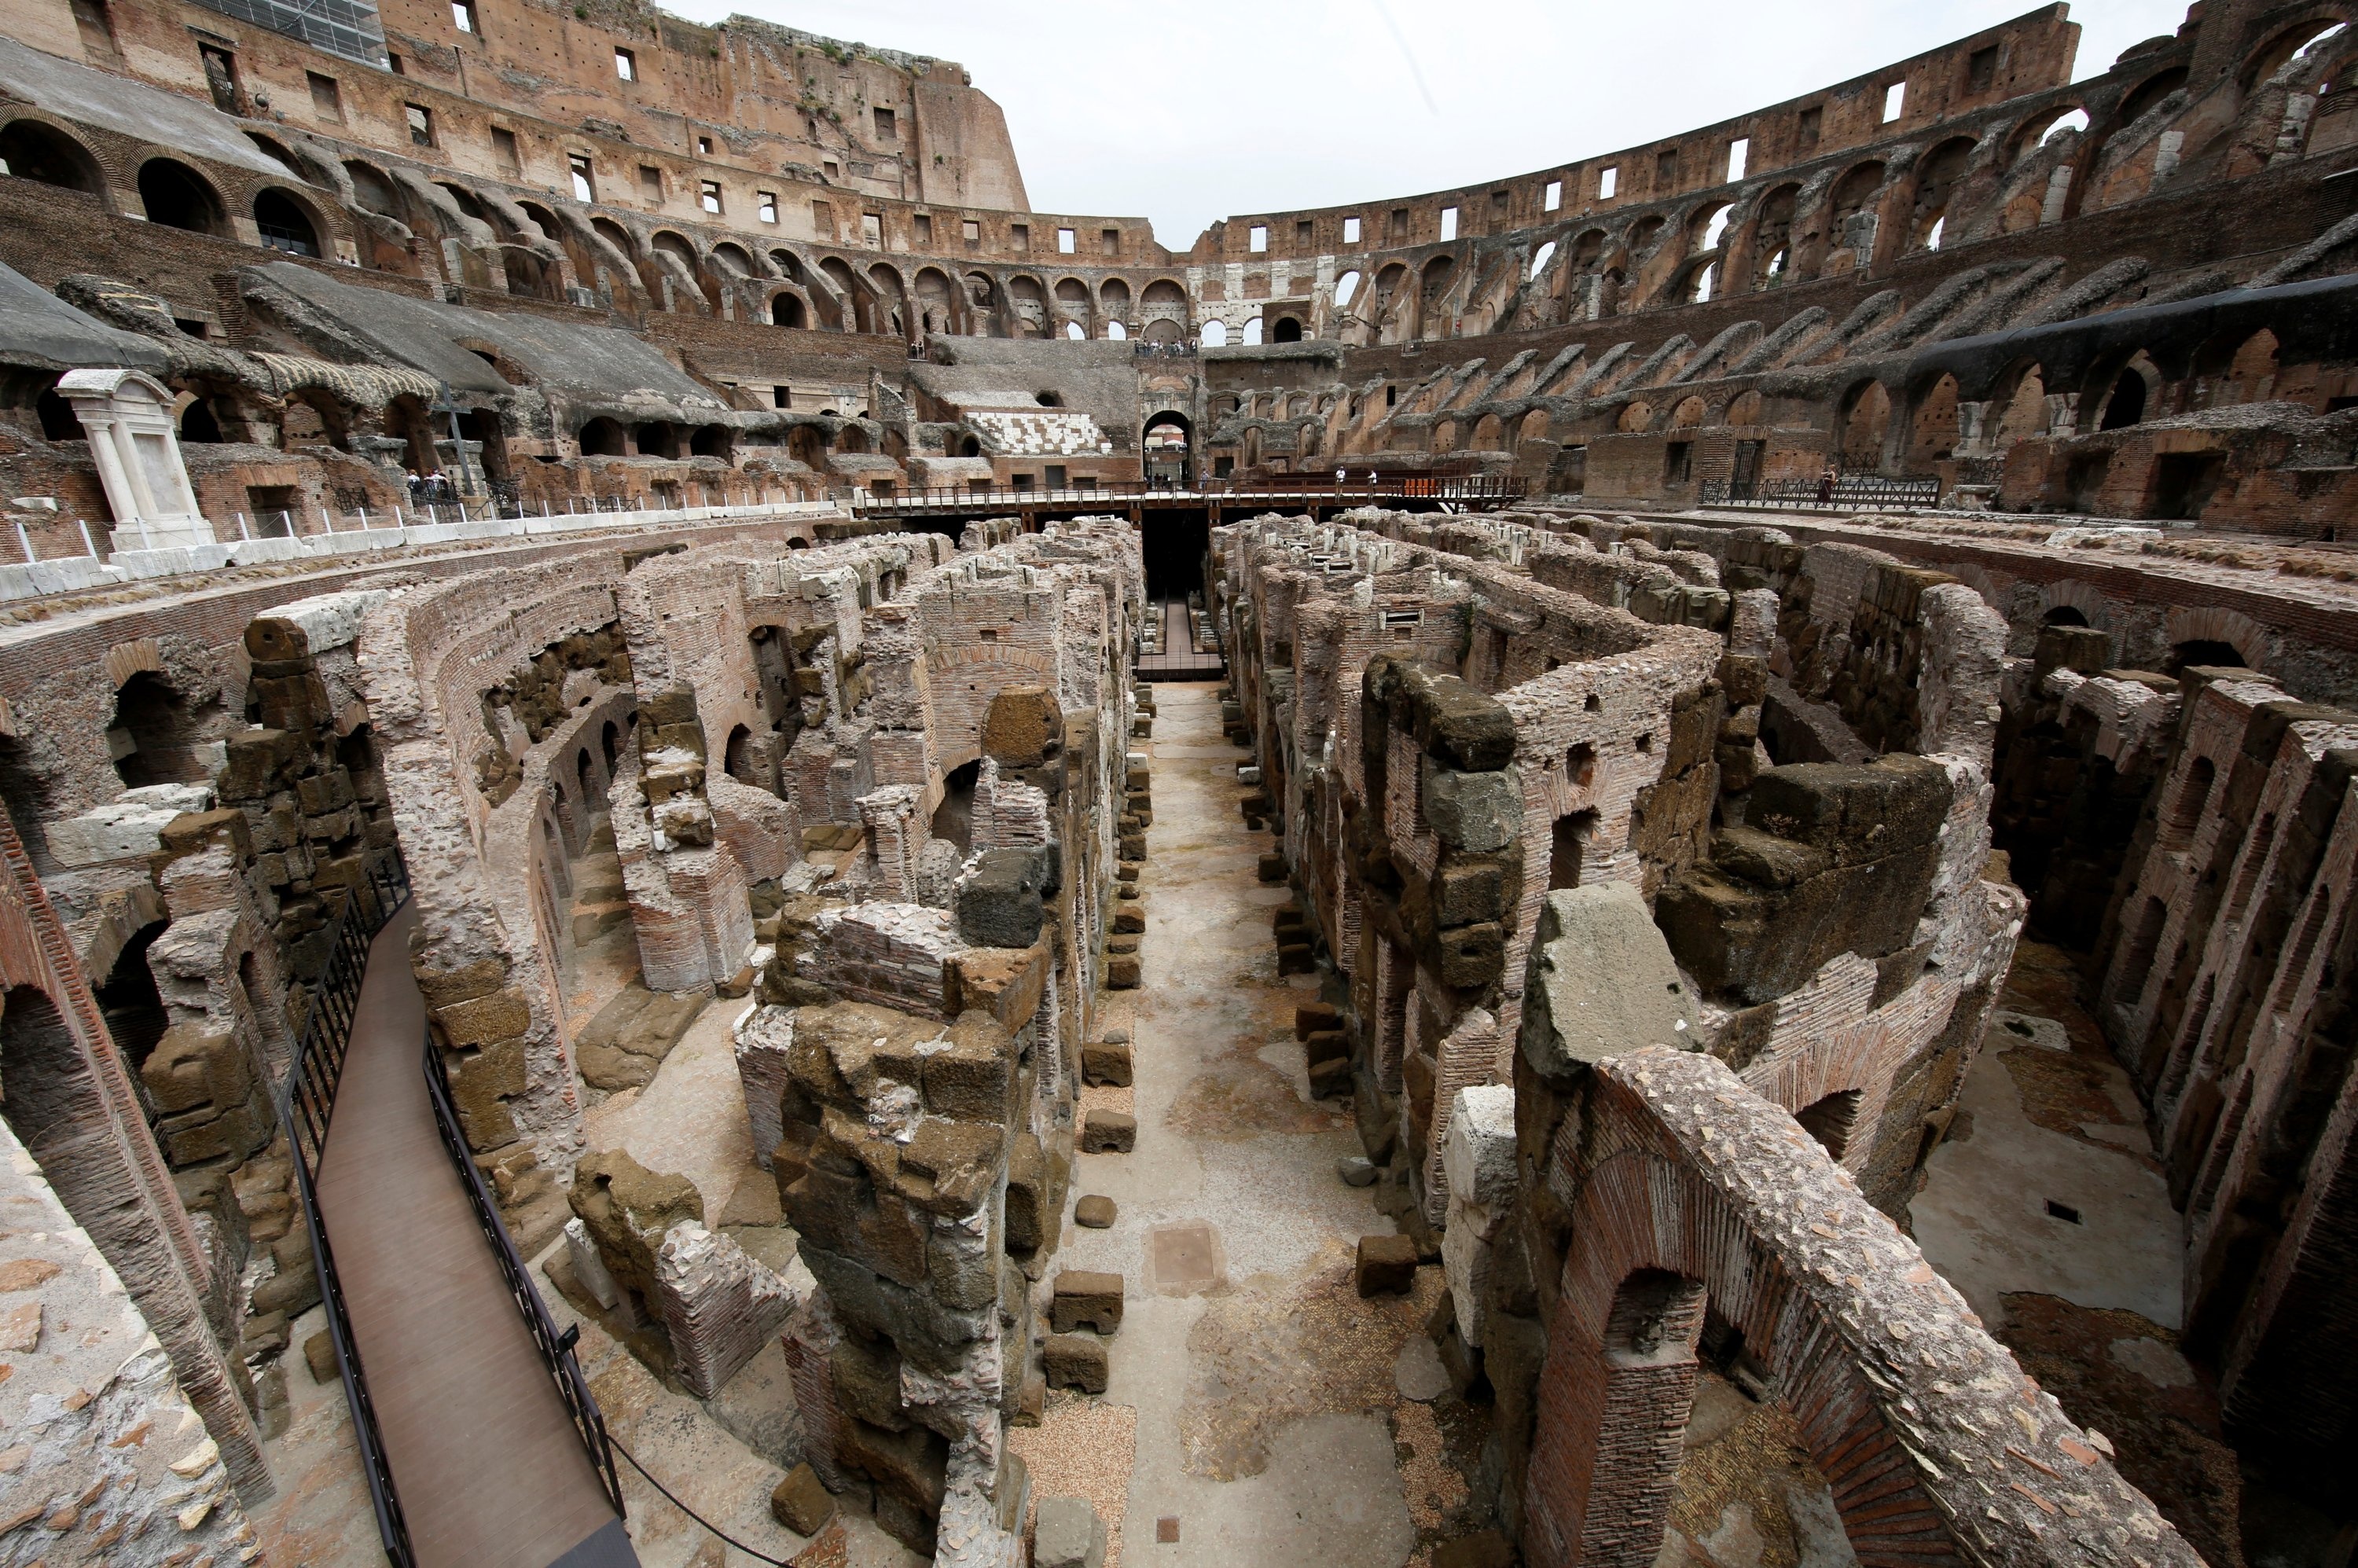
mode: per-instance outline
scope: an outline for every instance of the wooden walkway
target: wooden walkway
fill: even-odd
[[[420,1568],[546,1568],[570,1556],[572,1563],[635,1563],[626,1537],[500,1271],[438,1135],[423,1073],[424,1003],[409,966],[407,946],[418,916],[409,903],[374,938],[317,1183],[320,1212],[330,1239],[395,1483]]]

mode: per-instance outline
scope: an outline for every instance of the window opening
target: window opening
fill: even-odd
[[[1599,175],[1598,196],[1600,200],[1611,199],[1616,196],[1617,189],[1618,168],[1615,166],[1602,169]]]

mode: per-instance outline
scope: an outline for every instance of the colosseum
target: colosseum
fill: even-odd
[[[705,27],[634,0],[0,0],[0,1568],[2350,1568],[2357,1551],[2358,1020],[2358,44],[2350,0],[2212,0],[2101,66],[2061,3],[1688,134],[1442,191],[1224,219],[1176,251],[1144,219],[1034,211],[1003,112],[958,64],[739,16]]]

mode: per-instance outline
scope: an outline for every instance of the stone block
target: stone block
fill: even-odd
[[[77,816],[50,823],[44,829],[51,856],[62,866],[80,867],[150,857],[163,849],[163,834],[184,814],[207,812],[214,799],[211,785],[167,783],[124,790],[111,802]]]
[[[1106,1343],[1094,1334],[1055,1334],[1046,1338],[1044,1348],[1044,1365],[1049,1387],[1072,1389],[1091,1394],[1105,1393],[1109,1382],[1109,1360]]]
[[[1138,1124],[1131,1115],[1109,1110],[1092,1109],[1086,1113],[1079,1141],[1082,1152],[1096,1153],[1112,1152],[1124,1153],[1133,1152]]]
[[[1277,953],[1279,975],[1313,973],[1314,969],[1314,957],[1310,946],[1301,943],[1289,943],[1279,946]]]
[[[1108,1547],[1108,1529],[1087,1498],[1059,1497],[1039,1498],[1035,1513],[1033,1568],[1102,1568]]]
[[[1258,857],[1257,876],[1259,881],[1265,883],[1278,883],[1286,881],[1287,868],[1285,860],[1282,852],[1263,852]]]
[[[1085,1081],[1091,1084],[1128,1087],[1133,1083],[1131,1049],[1129,1044],[1108,1042],[1086,1043],[1082,1048],[1082,1069]]]
[[[1033,766],[1047,761],[1061,746],[1064,734],[1064,717],[1055,698],[1044,687],[1010,687],[1003,688],[992,698],[984,719],[980,740],[982,754],[1004,764]]]
[[[793,1533],[808,1538],[817,1534],[837,1512],[836,1500],[830,1496],[809,1464],[802,1462],[791,1471],[775,1487],[769,1500],[772,1516]]]
[[[1019,849],[986,849],[957,885],[956,901],[958,929],[968,941],[982,946],[1028,948],[1037,941],[1044,918],[1043,889],[1045,883],[1045,857],[1036,851]]]
[[[1076,1204],[1074,1217],[1076,1224],[1087,1228],[1104,1229],[1112,1227],[1118,1216],[1117,1206],[1113,1199],[1100,1195],[1089,1195],[1082,1196]]]
[[[1083,1325],[1090,1327],[1108,1336],[1119,1331],[1123,1317],[1124,1281],[1120,1273],[1067,1269],[1060,1271],[1053,1285],[1051,1302],[1051,1326],[1055,1333],[1065,1334]]]
[[[1351,1093],[1354,1087],[1350,1064],[1345,1059],[1331,1059],[1312,1065],[1308,1072],[1309,1087],[1314,1097],[1321,1098],[1336,1098]]]
[[[1511,1085],[1480,1085],[1459,1090],[1453,1103],[1444,1150],[1444,1167],[1452,1198],[1501,1211],[1511,1201],[1517,1186],[1515,1095]]]
[[[1111,930],[1118,934],[1142,934],[1145,927],[1142,903],[1135,900],[1126,900],[1119,903],[1111,918]]]
[[[1412,1238],[1400,1235],[1368,1235],[1358,1240],[1355,1268],[1355,1283],[1359,1296],[1366,1298],[1386,1293],[1405,1293],[1412,1287],[1418,1262],[1418,1249]]]
[[[1656,926],[1636,885],[1617,881],[1549,892],[1535,933],[1536,967],[1526,999],[1520,1044],[1526,1060],[1545,1077],[1563,1076],[1611,1055],[1653,1044],[1693,1049],[1697,1011],[1661,931]]]
[[[1106,983],[1109,989],[1137,989],[1142,983],[1142,967],[1135,954],[1109,953],[1106,968]]]
[[[1349,1049],[1347,1036],[1339,1029],[1325,1029],[1313,1032],[1303,1041],[1306,1061],[1313,1066],[1327,1061],[1347,1057]]]
[[[327,1384],[340,1380],[341,1371],[330,1335],[325,1330],[309,1335],[304,1345],[304,1355],[308,1368],[315,1384]]]
[[[1515,839],[1522,824],[1522,800],[1511,776],[1503,771],[1466,773],[1443,767],[1428,757],[1422,760],[1422,811],[1426,823],[1444,844],[1477,853],[1500,850]]]
[[[1346,1184],[1357,1188],[1364,1188],[1373,1184],[1379,1173],[1378,1169],[1372,1161],[1363,1155],[1344,1156],[1336,1162],[1337,1174]]]
[[[1297,1039],[1307,1040],[1313,1033],[1340,1029],[1342,1014],[1335,1004],[1323,1001],[1315,1001],[1296,1006],[1294,1026]]]

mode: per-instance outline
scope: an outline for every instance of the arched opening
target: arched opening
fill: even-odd
[[[1085,341],[1087,333],[1080,321],[1069,320],[1065,324],[1064,336],[1069,341]]]
[[[1355,269],[1344,273],[1336,280],[1334,294],[1334,304],[1338,310],[1347,308],[1355,297],[1361,280],[1361,274]]]
[[[1580,887],[1584,864],[1597,825],[1598,814],[1595,809],[1585,809],[1556,817],[1552,829],[1548,888],[1552,891]],[[1590,769],[1593,773],[1593,748],[1586,748],[1591,752]]]
[[[1836,271],[1865,265],[1874,247],[1877,222],[1873,202],[1885,178],[1885,165],[1871,161],[1850,169],[1835,185],[1829,205],[1830,214],[1826,243],[1830,249],[1829,262]]]
[[[976,759],[955,768],[945,776],[942,799],[934,813],[929,830],[930,836],[954,844],[962,857],[971,852],[971,815],[981,760]]]
[[[1164,410],[1149,417],[1141,435],[1141,449],[1147,478],[1152,481],[1175,486],[1184,484],[1188,477],[1188,460],[1192,446],[1192,425],[1178,412]]]
[[[2218,407],[2268,400],[2273,393],[2278,368],[2279,341],[2273,332],[2263,328],[2240,340],[2223,334],[2204,345],[2193,361],[2197,407]]]
[[[1242,343],[1247,346],[1259,346],[1264,341],[1264,325],[1262,318],[1257,315],[1245,321],[1242,333]]]
[[[2087,628],[2091,623],[2084,612],[2075,606],[2066,604],[2052,607],[2046,611],[2041,617],[2041,625]]]
[[[2215,767],[2210,757],[2197,757],[2190,765],[2187,776],[2171,800],[2162,824],[2167,842],[2181,847],[2190,840],[2199,827],[2202,812],[2209,800],[2215,777]]]
[[[194,169],[172,159],[156,158],[142,166],[137,177],[137,187],[147,221],[168,227],[225,237],[229,232],[222,202],[209,182]]]
[[[615,722],[609,720],[603,724],[600,736],[600,752],[607,775],[611,777],[619,760],[620,730]]]
[[[2134,361],[2119,372],[2104,402],[2098,421],[2097,427],[2101,432],[2123,428],[2140,423],[2145,416],[2150,389],[2146,371]]]
[[[2184,669],[2204,667],[2253,668],[2243,653],[2233,644],[2223,640],[2190,639],[2174,643],[2165,662],[2164,673],[2175,676]]]
[[[2020,375],[1996,419],[1993,441],[2001,453],[2017,440],[2047,433],[2049,421],[2046,394],[2040,372],[2035,366]]]
[[[1791,272],[1791,232],[1799,188],[1789,183],[1777,188],[1761,200],[1755,221],[1752,248],[1755,286],[1763,288],[1784,281]]]
[[[2060,114],[2054,114],[2028,123],[2017,135],[2010,162],[2015,161],[2035,150],[2064,136],[2084,134],[2090,125],[2090,115],[2084,107],[2075,107]]]
[[[733,460],[733,433],[728,427],[715,424],[698,427],[691,438],[690,451],[692,456],[716,458],[725,462]]]
[[[1713,297],[1716,276],[1716,263],[1704,265],[1691,273],[1686,295],[1687,302],[1706,302]]]
[[[563,244],[565,238],[564,232],[555,214],[547,209],[528,201],[519,201],[517,207],[546,239],[555,243]]]
[[[34,768],[22,742],[13,736],[0,735],[0,804],[38,871],[46,871],[49,866],[44,826],[52,814],[50,791],[42,774]],[[5,1085],[0,1085],[0,1095],[5,1095]]]
[[[373,166],[358,162],[347,162],[343,167],[352,183],[355,203],[365,211],[383,216],[398,217],[398,201],[395,189],[388,176]]]
[[[1212,318],[1203,324],[1200,340],[1203,346],[1208,348],[1218,348],[1228,346],[1228,329],[1225,321],[1217,318]]]
[[[169,923],[158,919],[136,932],[119,953],[112,968],[92,993],[109,1033],[134,1080],[172,1022],[147,961],[148,950]],[[0,1093],[13,1086],[0,1085]]]
[[[2335,38],[2344,32],[2345,23],[2317,18],[2302,22],[2282,32],[2248,56],[2239,76],[2245,92],[2275,76],[2288,61],[2309,54],[2316,46]]]
[[[676,460],[681,455],[678,427],[667,421],[651,421],[636,425],[633,433],[639,455]]]
[[[79,142],[40,121],[18,120],[0,129],[0,164],[11,177],[102,197],[104,182],[95,159]]]
[[[771,300],[771,321],[775,326],[793,329],[806,329],[808,324],[807,309],[802,299],[791,292],[781,292]]]
[[[181,413],[178,427],[179,437],[183,443],[204,444],[219,444],[224,441],[223,433],[207,398],[201,395],[193,396]]]
[[[751,787],[766,787],[755,774],[751,753],[752,737],[749,727],[741,724],[732,728],[724,746],[724,770],[730,778]]]
[[[307,212],[296,202],[281,191],[267,189],[256,197],[253,213],[264,245],[294,255],[316,258],[321,254],[318,232]]]
[[[581,454],[586,457],[623,457],[627,451],[625,434],[621,424],[612,418],[601,416],[591,419],[580,427],[578,439]]]
[[[1294,342],[1302,341],[1303,335],[1302,324],[1297,319],[1291,316],[1282,316],[1276,320],[1271,333],[1271,341],[1274,342]]]
[[[119,753],[114,766],[124,787],[135,788],[164,784],[209,782],[212,773],[202,752],[205,739],[200,708],[152,670],[135,673],[118,690],[110,742]]]
[[[2142,83],[2123,100],[2114,118],[2115,127],[2130,126],[2149,113],[2168,96],[2184,85],[2190,76],[2187,68],[2180,66],[2166,69]]]
[[[1918,164],[1908,239],[1910,248],[1937,249],[1945,232],[1945,219],[1953,191],[1965,174],[1974,142],[1968,137],[1953,137],[1936,146]]]
[[[1890,397],[1880,383],[1869,381],[1853,391],[1845,402],[1839,450],[1841,466],[1849,471],[1872,472],[1880,470],[1890,411]]]
[[[1622,433],[1641,433],[1650,427],[1652,420],[1652,410],[1649,405],[1641,401],[1633,401],[1623,407],[1616,422],[1616,429]]]
[[[1734,203],[1724,203],[1711,211],[1696,230],[1693,249],[1702,252],[1716,251],[1723,242],[1730,217],[1734,211]]]
[[[1863,1097],[1863,1090],[1850,1089],[1829,1094],[1794,1114],[1796,1121],[1839,1162],[1845,1158]]]
[[[1959,389],[1953,377],[1945,373],[1920,397],[1912,421],[1905,472],[1920,477],[1933,472],[1937,464],[1951,459],[1960,436]]]

